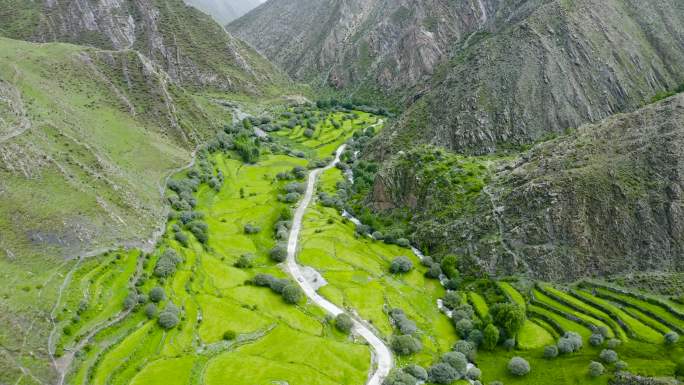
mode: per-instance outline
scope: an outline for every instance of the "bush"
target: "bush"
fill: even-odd
[[[483,333],[478,329],[473,329],[469,334],[467,339],[475,348],[479,347],[482,343],[484,339]]]
[[[628,368],[628,364],[624,361],[620,361],[622,360],[618,361],[615,363],[616,371],[623,371],[627,369]]]
[[[426,370],[422,367],[418,365],[415,364],[411,364],[403,368],[403,371],[408,374],[420,381],[426,381],[428,378],[428,374]]]
[[[598,377],[600,376],[604,373],[605,369],[603,365],[602,364],[598,362],[592,361],[589,365],[589,375],[592,377]]]
[[[382,384],[385,385],[415,385],[418,380],[410,374],[404,371],[397,369],[393,369],[385,379]]]
[[[468,361],[466,357],[463,353],[457,352],[452,352],[445,353],[441,360],[441,361],[447,364],[456,370],[459,374],[461,376],[465,375],[467,368]]]
[[[295,304],[299,302],[303,295],[303,293],[297,284],[292,283],[285,286],[282,291],[282,296],[285,301],[290,304]]]
[[[252,281],[256,286],[263,287],[270,287],[275,278],[273,276],[266,274],[256,274]]]
[[[248,224],[244,226],[244,233],[247,234],[256,234],[260,232],[261,230],[261,228],[257,226],[250,224]]]
[[[157,314],[157,307],[155,304],[151,303],[145,307],[144,311],[147,318],[150,319],[154,318]]]
[[[559,352],[558,347],[554,345],[549,345],[544,348],[544,358],[550,359],[555,358],[558,356]]]
[[[379,231],[375,231],[374,233],[373,231],[372,237],[376,240],[382,240],[384,238],[383,234]]]
[[[157,303],[165,299],[165,293],[163,288],[159,287],[156,287],[150,290],[149,297],[150,301]]]
[[[436,384],[450,384],[457,380],[461,378],[461,374],[448,364],[444,363],[439,363],[432,366],[428,369],[428,374],[429,382]]]
[[[528,362],[524,359],[520,357],[513,357],[508,364],[508,370],[512,375],[519,376],[523,376],[529,373],[531,368]]]
[[[398,240],[397,238],[396,244],[401,247],[407,248],[410,247],[410,242],[408,239],[404,238],[399,238]]]
[[[390,268],[390,272],[394,274],[407,273],[411,271],[413,267],[413,262],[407,257],[403,256],[399,256],[394,259],[391,263]]]
[[[678,377],[684,377],[684,359],[680,359],[675,368],[675,375]]]
[[[168,249],[161,255],[157,261],[154,271],[154,276],[165,278],[170,276],[175,273],[177,264],[180,263],[181,259],[173,249]]]
[[[473,324],[471,320],[466,318],[463,318],[455,323],[455,326],[457,334],[462,338],[467,338],[468,335],[473,328]]]
[[[603,344],[604,342],[604,337],[603,335],[598,333],[595,333],[591,335],[589,339],[589,342],[591,346],[599,346]]]
[[[500,333],[498,328],[492,324],[488,324],[485,328],[483,334],[483,347],[487,350],[493,350],[498,343]]]
[[[234,265],[235,267],[243,269],[248,268],[252,268],[255,257],[253,254],[251,254],[247,253],[240,256]]]
[[[453,351],[461,353],[467,357],[468,358],[472,360],[476,351],[476,346],[472,343],[468,341],[464,340],[459,340],[454,344]]]
[[[442,271],[440,265],[437,263],[433,263],[425,274],[426,277],[429,278],[433,279],[437,279],[442,275]]]
[[[525,311],[518,305],[510,303],[497,303],[492,307],[490,312],[492,316],[493,322],[504,330],[507,336],[512,337],[516,335],[524,323],[526,319]]]
[[[566,354],[579,351],[583,346],[582,337],[578,334],[574,332],[567,332],[563,337],[559,339],[557,346],[560,353]]]
[[[348,314],[344,313],[340,313],[342,314],[337,315],[335,319],[335,327],[340,331],[346,334],[350,333],[353,327],[353,322],[351,318]]]
[[[314,135],[314,131],[311,129],[306,129],[303,134],[306,138],[312,138]]]
[[[467,372],[465,377],[471,380],[476,380],[480,378],[481,376],[481,370],[476,367],[471,367]]]
[[[409,355],[414,354],[422,350],[422,343],[417,339],[409,335],[401,335],[397,336],[393,336],[391,342],[391,346],[394,351],[399,355]]]
[[[613,349],[614,349],[620,346],[622,342],[621,340],[613,338],[615,339],[612,339],[608,340],[607,344],[606,344],[608,348]]]
[[[409,319],[401,309],[392,309],[389,314],[395,326],[401,334],[406,335],[411,335],[417,331],[417,327],[415,323]]]
[[[666,333],[664,337],[665,344],[668,345],[673,345],[677,343],[680,337],[678,336],[680,335],[675,332],[671,331],[667,333]]]
[[[237,336],[237,333],[234,331],[232,330],[228,330],[224,332],[223,336],[223,340],[229,341],[231,340],[235,340]]]
[[[180,231],[175,231],[174,236],[175,240],[179,242],[183,247],[188,247],[189,243],[189,239],[187,235],[184,232]]]
[[[602,361],[606,363],[610,364],[614,363],[618,361],[618,354],[613,350],[607,349],[603,349],[605,350],[602,350],[599,356]]]
[[[462,297],[457,292],[453,291],[448,291],[445,295],[444,299],[443,300],[443,305],[449,309],[454,309],[461,305],[462,301]]]
[[[505,340],[504,339],[503,346],[505,350],[511,351],[515,348],[516,344],[516,340],[514,338],[510,338]]]
[[[271,259],[276,262],[284,262],[287,258],[287,250],[284,246],[280,245],[278,245],[271,249],[270,254]]]

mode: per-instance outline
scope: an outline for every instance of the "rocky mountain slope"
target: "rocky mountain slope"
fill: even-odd
[[[417,213],[412,219],[413,237],[418,243],[440,254],[453,253],[460,255],[464,271],[502,275],[521,273],[548,280],[569,280],[596,275],[655,270],[671,271],[684,269],[684,199],[682,195],[684,168],[684,93],[628,114],[619,114],[595,125],[584,125],[575,132],[540,144],[516,158],[469,157],[452,161],[449,155],[439,150],[416,150],[396,155],[376,176],[371,202],[378,211],[390,212],[407,207]]]
[[[225,25],[250,11],[260,5],[263,2],[259,0],[185,0],[186,3],[199,9],[213,17],[216,21],[222,25]]]
[[[258,93],[263,89],[286,81],[282,74],[266,60],[242,42],[225,33],[224,29],[207,15],[192,7],[185,5],[182,0],[123,0],[104,2],[94,2],[87,0],[47,0],[35,1],[1,0],[0,5],[0,35],[12,38],[40,42],[58,41],[92,46],[103,49],[118,50],[132,49],[140,52],[162,68],[175,83],[196,87],[207,86],[225,91]]]
[[[617,112],[633,110],[660,91],[674,87],[684,80],[684,6],[677,0],[636,1],[632,0],[584,0],[569,2],[558,0],[505,1],[501,0],[342,1],[274,0],[229,25],[229,30],[246,40],[296,78],[333,86],[354,96],[381,95],[409,106],[407,113],[387,138],[394,151],[419,141],[438,144],[458,151],[485,153],[534,141],[550,133],[597,121]]]

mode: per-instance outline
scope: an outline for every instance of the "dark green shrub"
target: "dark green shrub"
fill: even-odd
[[[391,346],[395,353],[399,355],[409,355],[414,354],[422,350],[422,343],[417,339],[409,335],[400,335],[396,336],[393,336],[391,342]]]
[[[271,259],[276,262],[284,262],[287,258],[287,250],[284,246],[278,245],[271,249],[270,254]]]
[[[428,369],[428,374],[429,382],[436,384],[444,384],[446,385],[451,384],[462,377],[460,373],[456,371],[453,367],[445,363],[439,363],[432,366]]]
[[[234,266],[241,269],[252,268],[253,266],[254,261],[255,257],[253,254],[248,253],[246,254],[242,254],[235,263]]]
[[[433,279],[437,279],[442,275],[442,271],[440,265],[437,263],[433,263],[425,274],[426,277],[429,278]]]
[[[158,324],[163,328],[167,330],[171,329],[178,325],[179,321],[178,315],[172,311],[164,310],[159,316],[158,320]]]
[[[297,284],[292,283],[285,286],[282,291],[282,296],[285,301],[290,304],[295,304],[299,302],[303,296],[303,293]]]
[[[403,368],[403,371],[418,380],[422,381],[426,381],[428,378],[428,374],[426,370],[422,367],[418,365],[414,364],[411,364]]]
[[[390,268],[390,272],[394,274],[401,274],[410,272],[413,268],[413,263],[408,257],[404,256],[399,256],[394,259],[391,263]]]
[[[157,314],[157,306],[153,303],[151,303],[146,306],[144,311],[147,318],[149,319],[153,319]]]
[[[598,333],[595,333],[591,335],[589,339],[589,342],[591,346],[598,346],[602,345],[604,341],[604,337],[603,335]]]
[[[416,324],[407,317],[403,310],[399,309],[392,309],[389,314],[392,319],[393,323],[400,333],[404,335],[409,335],[414,334],[417,330]]]
[[[250,224],[248,224],[244,226],[244,233],[247,234],[256,234],[260,232],[261,230],[261,228],[257,226]]]
[[[618,361],[618,354],[613,350],[609,349],[605,349],[603,350],[602,350],[599,356],[602,361],[608,364],[610,364],[614,363]]]
[[[462,353],[453,351],[447,353],[442,356],[441,361],[447,364],[456,370],[460,377],[466,374],[468,361],[466,356]]]
[[[468,335],[473,328],[473,324],[471,320],[467,318],[463,318],[455,322],[455,326],[457,334],[462,338],[467,338]]]
[[[664,337],[665,344],[668,345],[674,345],[678,342],[680,337],[679,334],[673,331],[669,331],[671,332],[666,333]]]
[[[335,327],[342,332],[346,334],[350,333],[353,327],[353,322],[351,318],[348,314],[344,313],[341,313],[335,317]]]
[[[157,303],[165,299],[165,293],[163,288],[159,287],[155,287],[150,291],[149,296],[150,301]]]
[[[498,343],[500,333],[498,328],[492,324],[488,324],[485,328],[483,332],[483,344],[484,349],[489,350],[493,350]]]
[[[223,340],[229,341],[231,340],[235,340],[237,336],[237,333],[234,331],[232,330],[228,330],[224,332],[223,336]]]
[[[458,307],[462,304],[462,296],[457,293],[458,292],[452,291],[447,291],[443,300],[443,305],[449,309],[454,309]]]
[[[510,337],[516,335],[524,323],[526,319],[525,311],[522,308],[515,304],[509,303],[497,303],[492,307],[490,312],[494,323],[505,331],[506,335]]]
[[[385,379],[381,385],[415,385],[418,380],[407,372],[394,368]]]

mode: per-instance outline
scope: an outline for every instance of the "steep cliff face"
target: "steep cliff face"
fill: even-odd
[[[257,93],[261,87],[285,81],[281,73],[266,60],[242,42],[226,33],[222,27],[205,14],[179,0],[118,0],[95,2],[88,0],[55,0],[31,1],[1,0],[0,8],[0,34],[13,38],[42,42],[60,41],[115,50],[135,49],[151,59],[168,73],[174,82],[188,86],[208,86],[224,90]]]
[[[481,189],[472,189],[464,183],[440,186],[434,179],[420,178],[423,172],[445,162],[438,160],[404,162],[400,154],[378,175],[372,201],[379,210],[410,206],[416,211],[413,223],[415,240],[436,252],[460,254],[464,261],[489,274],[527,273],[542,279],[569,280],[588,276],[652,270],[684,270],[684,199],[682,194],[684,169],[684,96],[682,94],[629,114],[617,115],[595,125],[585,125],[573,133],[538,145],[514,160],[493,160],[478,158],[481,163],[490,165],[490,173]],[[469,199],[460,203],[452,195],[459,190],[472,192]]]
[[[498,12],[511,16],[501,0],[452,1],[448,0],[344,0],[313,1],[309,0],[273,0],[229,25],[230,31],[251,44],[297,79],[317,82],[352,91],[359,88],[371,88],[397,95],[409,94],[408,90],[427,80],[440,62],[448,56],[451,45],[478,29],[493,25]]]

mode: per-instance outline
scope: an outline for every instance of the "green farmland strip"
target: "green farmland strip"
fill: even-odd
[[[602,326],[608,329],[608,336],[612,338],[615,336],[614,330],[606,323],[596,318],[576,310],[560,302],[536,289],[533,292],[535,300],[544,305],[551,307],[560,313],[573,316],[583,321],[596,327],[600,327]],[[620,330],[618,325],[614,325]]]
[[[645,301],[629,295],[617,293],[608,289],[600,288],[595,289],[599,296],[622,303],[640,311],[640,312],[658,319],[668,327],[677,329],[680,331],[684,330],[684,321],[674,315],[664,307]]]
[[[489,308],[487,303],[485,299],[479,294],[475,292],[469,292],[468,295],[469,302],[471,303],[477,314],[481,318],[483,318],[489,314]]]

